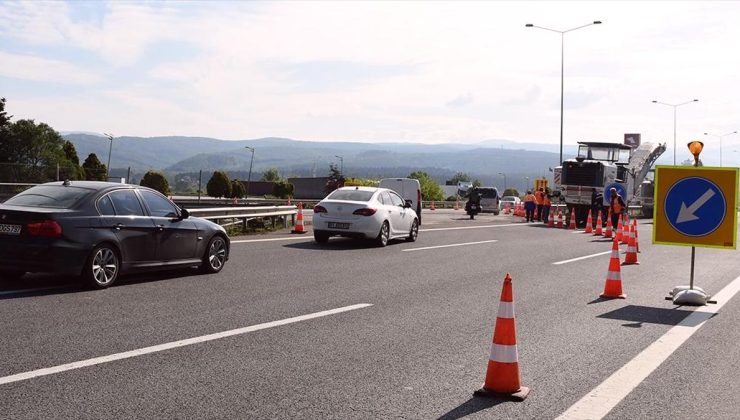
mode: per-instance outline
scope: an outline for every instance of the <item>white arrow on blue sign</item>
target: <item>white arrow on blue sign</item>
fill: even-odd
[[[708,235],[716,230],[724,221],[726,214],[726,200],[722,191],[716,184],[706,178],[698,177],[688,177],[680,180],[670,187],[664,201],[664,210],[666,218],[673,228],[682,234],[695,237]]]

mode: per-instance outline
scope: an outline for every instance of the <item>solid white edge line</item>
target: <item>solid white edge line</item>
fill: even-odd
[[[464,243],[452,244],[436,246],[424,247],[407,249],[403,249],[402,252],[411,252],[415,251],[435,249],[442,248],[454,247],[470,245],[499,242],[496,240],[487,240],[485,241],[481,241]]]
[[[54,374],[81,368],[144,355],[181,347],[229,337],[308,320],[374,306],[371,304],[357,304],[348,306],[299,316],[255,325],[207,335],[185,339],[138,349],[104,356],[26,372],[3,377],[0,377],[0,385],[11,383]]]
[[[712,297],[718,303],[699,307],[640,353],[563,413],[557,419],[567,420],[574,419],[602,419],[667,359],[725,305],[729,301],[740,291],[740,277],[737,277],[716,295]]]
[[[551,263],[554,265],[560,265],[585,259],[608,254],[612,252],[612,250],[599,253],[588,255],[567,260]]]
[[[294,236],[296,237],[278,238],[259,239],[245,240],[234,240],[229,242],[233,244],[236,243],[247,243],[264,242],[279,241],[283,241],[303,239],[308,239],[313,240],[313,236]]]

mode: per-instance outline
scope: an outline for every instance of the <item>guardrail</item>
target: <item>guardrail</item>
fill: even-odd
[[[291,224],[295,224],[295,216],[297,213],[297,207],[292,205],[290,206],[269,206],[249,207],[245,206],[237,207],[228,207],[206,208],[188,209],[188,212],[193,216],[214,221],[224,226],[228,226],[237,224],[241,224],[245,230],[250,219],[269,218],[274,229],[278,218],[282,217],[283,221],[284,227],[288,228],[288,216],[290,216]]]

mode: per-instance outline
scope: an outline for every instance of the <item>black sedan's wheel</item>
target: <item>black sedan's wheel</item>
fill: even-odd
[[[221,271],[226,260],[227,254],[227,249],[226,242],[222,236],[216,234],[210,241],[205,254],[201,268],[204,273],[217,273]]]
[[[376,241],[377,245],[381,247],[385,247],[388,243],[390,235],[390,230],[388,222],[383,222],[379,233],[376,239]]]
[[[328,233],[319,231],[314,231],[314,238],[316,242],[320,244],[324,244],[328,243],[330,237]]]
[[[5,271],[7,270],[0,270],[0,281],[4,280],[7,281],[16,280],[22,277],[25,273],[24,271],[11,270]]]
[[[414,242],[417,240],[419,227],[417,220],[415,219],[412,224],[407,241],[410,242]]]
[[[110,245],[104,244],[98,246],[92,251],[84,268],[82,275],[83,280],[90,286],[97,289],[103,289],[112,285],[116,280],[119,274],[120,268],[120,260],[116,249]]]

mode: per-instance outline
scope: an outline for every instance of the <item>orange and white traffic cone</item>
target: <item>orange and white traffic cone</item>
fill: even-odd
[[[559,228],[563,228],[563,217],[562,210],[559,210],[558,219],[556,227]]]
[[[587,223],[585,228],[584,233],[592,233],[593,231],[592,222],[593,224],[592,215],[592,211],[590,208],[588,214],[587,219]]]
[[[622,282],[619,252],[619,244],[618,239],[614,238],[607,276],[604,291],[599,297],[610,299],[617,298],[626,298],[626,296],[623,292],[622,287]]]
[[[570,223],[568,229],[575,230],[576,228],[575,211],[574,207],[571,212],[570,221]]]
[[[637,229],[637,220],[636,218],[633,222],[633,229],[635,240],[635,248],[637,253],[640,253],[639,244],[639,237]]]
[[[621,265],[632,265],[639,264],[636,251],[635,242],[634,231],[631,230],[627,233],[628,237],[628,245],[627,250],[625,256],[625,260]]]
[[[482,388],[473,393],[477,396],[504,398],[516,401],[523,401],[529,393],[529,388],[521,386],[517,347],[512,280],[508,272],[503,285],[489,358],[485,380]]]
[[[555,226],[554,213],[552,212],[549,213],[548,227],[552,227],[551,228]]]
[[[617,229],[615,237],[618,242],[621,242],[623,237],[623,230],[622,219],[621,215],[620,215],[617,227]]]
[[[594,236],[601,236],[603,235],[602,224],[602,213],[599,209],[596,224],[596,228],[594,232]]]
[[[623,216],[624,221],[623,223],[623,227],[622,236],[620,242],[623,245],[628,245],[629,241],[629,238],[630,226],[626,216]]]
[[[612,238],[613,236],[613,231],[611,214],[611,210],[609,210],[608,213],[607,218],[606,229],[604,235],[605,238]]]
[[[302,202],[299,202],[298,207],[298,211],[296,219],[296,223],[293,230],[292,229],[291,233],[298,234],[305,234],[306,232],[304,225],[303,207]]]

